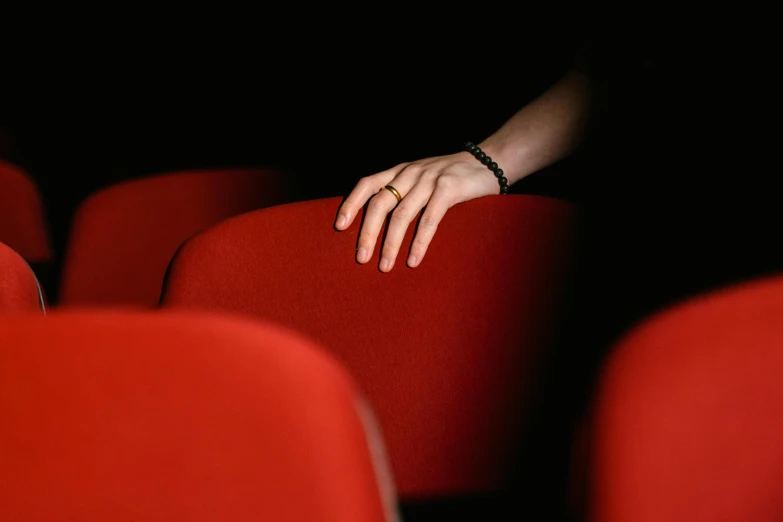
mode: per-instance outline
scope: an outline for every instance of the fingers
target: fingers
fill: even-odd
[[[430,177],[425,175],[420,178],[418,183],[411,189],[399,205],[394,209],[387,231],[381,254],[379,267],[382,272],[389,272],[394,265],[399,253],[405,235],[411,223],[432,196],[435,184]]]
[[[452,194],[447,190],[438,186],[432,194],[420,219],[407,261],[409,267],[414,268],[418,266],[422,261],[441,221],[448,210],[452,205]]]
[[[379,193],[374,196],[370,201],[364,216],[364,220],[359,236],[356,260],[360,263],[365,263],[370,260],[388,213],[398,205],[397,198],[391,191],[381,188]],[[403,169],[400,174],[389,182],[400,194],[402,198],[406,198],[417,178],[417,167],[410,166]]]
[[[397,176],[399,172],[405,168],[408,164],[402,164],[390,169],[361,179],[353,190],[346,199],[341,206],[334,226],[339,230],[344,230],[352,224],[359,211],[367,202],[370,198]]]
[[[421,263],[441,221],[449,208],[458,202],[482,196],[486,189],[478,181],[473,170],[463,168],[461,162],[446,161],[442,158],[430,158],[413,163],[402,164],[392,169],[365,178],[360,181],[340,208],[335,226],[339,230],[344,230],[350,226],[361,209],[369,199],[358,240],[356,258],[359,263],[365,264],[371,259],[388,214],[393,211],[380,256],[379,268],[383,272],[389,272],[394,266],[409,226],[424,208],[406,263],[412,268]],[[392,191],[383,189],[388,185],[393,186],[402,198],[400,202]]]

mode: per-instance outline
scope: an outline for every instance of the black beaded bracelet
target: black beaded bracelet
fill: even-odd
[[[508,180],[504,175],[503,170],[499,168],[498,164],[492,160],[492,158],[485,153],[476,145],[471,142],[466,142],[464,145],[465,150],[470,153],[491,171],[498,180],[500,187],[500,194],[507,194],[509,189]]]

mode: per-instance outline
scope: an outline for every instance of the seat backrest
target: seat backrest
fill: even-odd
[[[256,169],[227,169],[171,173],[120,183],[95,193],[84,201],[74,217],[61,281],[60,304],[85,306],[106,305],[156,306],[159,300],[162,282],[169,262],[179,246],[190,236],[229,217],[267,206],[286,202],[285,176],[277,171]]]
[[[312,343],[278,327],[219,317],[148,312],[128,313],[55,312],[47,318],[0,316],[0,419],[0,520],[160,521],[271,520],[287,521],[386,522],[393,520],[394,500],[374,436],[360,396],[346,372]]]
[[[380,273],[376,264],[360,266],[354,261],[360,220],[346,232],[335,232],[333,224],[340,201],[339,197],[287,205],[250,213],[225,222],[189,240],[173,260],[162,298],[162,306],[224,310],[279,322],[310,335],[345,363],[367,394],[379,416],[400,494],[409,497],[493,489],[503,482],[510,465],[509,450],[518,440],[520,422],[533,387],[540,354],[547,348],[568,263],[574,214],[568,203],[551,199],[528,196],[489,197],[453,207],[441,224],[424,263],[412,270],[400,265],[389,273]],[[413,229],[407,234],[404,245],[410,245]]]
[[[617,346],[603,372],[592,422],[591,474],[589,482],[591,519],[598,522],[662,522],[783,520],[783,307],[783,276],[746,284],[695,299],[657,315],[635,329]]]
[[[43,200],[37,186],[31,177],[22,169],[11,163],[0,160],[0,241],[9,246],[30,263],[48,263],[52,261],[52,252],[49,233],[48,223],[45,216]]]
[[[17,252],[0,242],[0,312],[45,312],[45,301],[41,288],[33,271],[23,258]]]

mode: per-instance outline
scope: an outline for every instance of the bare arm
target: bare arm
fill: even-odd
[[[518,112],[497,131],[479,145],[504,171],[506,176],[511,184],[566,157],[579,145],[585,134],[592,107],[593,91],[590,80],[583,72],[572,69],[554,85]]]
[[[415,267],[420,264],[443,216],[453,205],[473,199],[499,193],[499,184],[492,172],[466,151],[454,154],[406,163],[361,179],[341,207],[335,224],[336,230],[345,230],[350,226],[363,206],[369,202],[359,237],[356,259],[360,263],[366,263],[372,258],[384,222],[391,211],[392,216],[381,252],[379,267],[384,273],[391,270],[401,249],[404,234],[418,214],[423,213],[407,261],[408,266]],[[522,109],[479,146],[504,170],[506,178],[512,183],[565,157],[575,149],[585,134],[593,96],[591,82],[582,72],[572,70],[540,96]],[[388,185],[394,186],[395,192],[383,189]]]

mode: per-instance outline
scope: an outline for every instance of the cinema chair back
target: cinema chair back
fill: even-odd
[[[158,303],[166,267],[179,246],[192,235],[227,218],[249,211],[287,201],[285,175],[279,172],[259,169],[224,169],[173,173],[148,177],[117,184],[97,192],[84,201],[76,213],[71,229],[60,289],[60,304],[71,306],[100,306],[109,305],[153,307]]]
[[[35,275],[30,267],[21,256],[5,244],[0,243],[0,313],[9,312],[35,312],[40,313],[45,311],[45,300],[41,288]],[[2,332],[0,332],[0,339],[2,339]]]
[[[488,197],[452,207],[441,224],[423,264],[411,270],[401,260],[390,273],[380,273],[376,261],[364,266],[354,261],[361,218],[348,231],[338,232],[332,228],[340,201],[339,197],[286,205],[249,213],[218,225],[188,241],[172,262],[162,298],[163,307],[220,310],[276,322],[310,335],[345,364],[367,394],[379,417],[400,493],[408,497],[455,494],[492,490],[502,485],[508,475],[535,384],[540,361],[551,340],[570,261],[575,213],[567,203],[549,198],[526,196]],[[405,238],[403,253],[412,240],[413,226]]]
[[[34,180],[21,168],[9,162],[0,160],[0,241],[13,249],[30,264],[49,264],[52,260],[52,253],[48,223],[41,194]]]
[[[603,374],[593,419],[591,470],[589,483],[591,520],[598,522],[709,521],[735,522],[783,520],[783,356],[783,278],[779,277],[746,284],[700,297],[668,310],[646,321],[618,344]]]
[[[0,417],[0,519],[11,521],[67,520],[92,521],[259,521],[389,522],[394,519],[394,497],[379,438],[362,395],[344,370],[313,343],[278,327],[224,318],[195,315],[73,311],[52,313],[48,318],[0,316]]]

